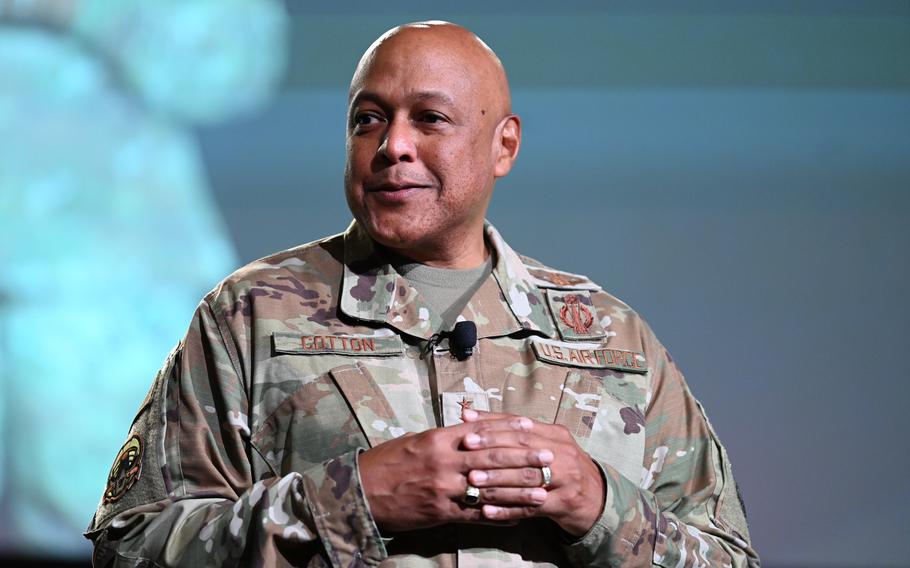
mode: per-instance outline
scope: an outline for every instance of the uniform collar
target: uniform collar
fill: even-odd
[[[441,327],[441,319],[406,279],[398,274],[362,227],[355,220],[344,233],[344,271],[340,307],[341,312],[358,320],[382,323],[414,337],[428,339]],[[556,330],[548,311],[544,296],[531,277],[518,254],[508,246],[493,226],[485,222],[485,235],[495,254],[495,262],[491,276],[475,294],[462,313],[463,318],[476,322],[479,337],[495,337],[525,330],[551,337],[555,336]]]

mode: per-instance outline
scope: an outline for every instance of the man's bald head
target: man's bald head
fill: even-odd
[[[459,25],[442,21],[427,21],[405,24],[391,29],[384,33],[365,51],[356,68],[349,91],[349,98],[353,97],[377,58],[388,52],[408,54],[424,53],[432,51],[446,54],[455,66],[460,68],[462,73],[470,76],[477,94],[481,96],[485,105],[491,112],[489,118],[496,121],[511,113],[511,100],[509,87],[504,67],[495,52],[474,33]],[[426,73],[433,73],[435,69],[425,69]]]
[[[485,257],[483,222],[496,180],[509,173],[520,146],[520,119],[512,114],[508,85],[502,65],[494,53],[469,30],[445,22],[423,22],[396,27],[382,35],[363,55],[352,79],[349,96],[345,185],[347,201],[356,219],[376,242],[407,258],[433,265],[466,268],[479,265]]]

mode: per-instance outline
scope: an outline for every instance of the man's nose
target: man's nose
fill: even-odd
[[[392,163],[403,162],[413,162],[416,157],[416,136],[417,134],[407,120],[397,119],[393,119],[389,124],[385,133],[385,137],[377,152],[384,156]]]

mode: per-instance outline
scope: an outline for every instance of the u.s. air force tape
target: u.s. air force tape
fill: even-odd
[[[400,337],[392,335],[388,336],[344,335],[312,335],[289,332],[274,332],[272,335],[274,350],[279,353],[308,355],[331,354],[362,356],[393,356],[403,354],[403,343]]]
[[[539,360],[566,366],[616,370],[623,372],[645,374],[648,370],[646,359],[641,352],[610,348],[598,343],[565,342],[540,338],[531,338],[532,347]]]

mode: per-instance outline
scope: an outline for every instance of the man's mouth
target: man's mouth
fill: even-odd
[[[365,188],[367,192],[397,192],[420,189],[425,189],[430,187],[424,184],[416,182],[386,182],[377,185]]]
[[[386,182],[370,186],[364,186],[366,195],[379,204],[386,206],[402,206],[409,203],[425,193],[425,191],[432,187],[423,183],[408,181],[399,181],[395,182]]]

